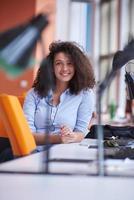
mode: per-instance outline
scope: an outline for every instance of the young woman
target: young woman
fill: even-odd
[[[89,60],[85,54],[77,44],[73,42],[64,42],[58,41],[52,43],[49,48],[50,51],[46,59],[44,59],[38,71],[37,76],[34,82],[33,87],[28,93],[25,100],[24,105],[24,112],[32,132],[36,141],[37,145],[41,145],[45,144],[46,140],[46,133],[49,132],[49,143],[63,143],[80,142],[84,137],[88,130],[88,125],[93,113],[94,109],[94,94],[92,90],[95,84],[95,80],[93,70]]]

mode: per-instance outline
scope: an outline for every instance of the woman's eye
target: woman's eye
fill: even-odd
[[[60,64],[62,63],[59,62],[55,63],[55,65],[62,65]]]
[[[70,62],[71,63],[67,63],[67,65],[72,66],[74,65]]]

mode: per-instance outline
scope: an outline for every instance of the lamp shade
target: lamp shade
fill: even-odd
[[[108,86],[109,86],[111,82],[116,75],[118,71],[119,70],[124,66],[128,64],[130,61],[134,59],[134,39],[132,38],[126,45],[123,50],[118,50],[114,55],[112,63],[112,67],[111,71],[107,74],[106,75],[103,81],[99,84],[98,93],[101,93],[102,94],[107,87]],[[134,64],[133,67],[134,69]],[[128,74],[127,75],[128,77]],[[126,79],[127,81],[127,78]]]
[[[4,32],[0,34],[0,68],[4,69],[6,72],[12,76],[16,76],[22,73],[25,69],[31,65],[30,58],[35,46],[37,42],[40,38],[42,30],[48,25],[48,21],[46,16],[42,14],[39,14],[31,19],[26,23],[13,28]]]
[[[127,91],[127,98],[130,100],[134,99],[134,60],[131,61],[127,64],[125,68],[126,68],[125,79]]]

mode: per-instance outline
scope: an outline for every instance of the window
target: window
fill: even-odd
[[[129,12],[130,10],[129,15],[129,32],[130,36],[133,36],[134,38],[134,1],[132,0],[130,0],[129,7]]]
[[[112,67],[112,61],[114,53],[117,51],[119,42],[118,43],[119,39],[118,37],[119,33],[119,1],[113,0],[101,1],[100,6],[100,52],[99,61],[100,65],[98,71],[99,69],[99,80],[102,81],[107,73],[109,73]],[[117,102],[118,94],[118,76],[117,76],[106,90],[102,98],[102,108],[104,112],[107,111],[108,107],[109,104],[114,101],[115,102]]]
[[[92,54],[93,48],[93,16],[94,18],[93,11],[93,3],[92,1],[88,1],[82,0],[83,1],[77,0],[72,0],[70,6],[70,19],[69,38],[71,41],[75,41],[77,42],[84,47],[85,50],[90,54]]]

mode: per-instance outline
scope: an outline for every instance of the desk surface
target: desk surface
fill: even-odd
[[[134,192],[133,187],[134,183],[134,179],[128,178],[97,177],[85,176],[63,176],[41,175],[8,175],[0,174],[0,199],[3,200],[30,200],[28,199],[35,200],[39,199],[56,200],[75,200],[73,199],[80,200],[90,200],[88,199],[95,200],[134,200]]]
[[[76,143],[74,144],[64,144],[54,145],[50,150],[50,159],[54,160],[56,162],[50,162],[49,167],[49,171],[53,173],[62,173],[77,174],[81,174],[96,175],[98,172],[98,167],[96,159],[97,157],[97,149],[93,148],[89,148],[87,147],[91,144],[92,146],[96,142],[92,140],[94,139],[87,139],[87,141],[82,143],[82,145]],[[45,168],[45,163],[43,159],[45,158],[45,153],[47,152],[39,152],[41,153],[36,153],[31,155],[1,164],[0,165],[0,171],[10,171],[15,172],[13,171],[22,172],[32,172],[34,173],[43,172]],[[126,160],[121,160],[107,159],[104,164],[105,164],[105,174],[108,175],[112,175],[133,176],[134,178],[134,160],[124,159]],[[62,159],[67,159],[71,160],[74,159],[81,160],[81,162],[61,162]],[[87,162],[82,162],[84,160]]]
[[[88,173],[89,171],[89,165],[88,161],[90,160],[91,161],[96,160],[97,153],[97,149],[89,149],[87,145],[89,144],[87,143],[83,145],[85,146],[76,143],[74,144],[60,144],[52,146],[50,150],[50,159],[57,160],[68,159],[87,160],[87,163],[79,163],[69,162],[71,163],[63,162],[51,162],[50,165],[50,172],[54,172],[59,173],[59,172],[66,173],[77,173],[75,174],[84,173]],[[45,153],[47,152],[39,152],[41,153],[36,153],[28,156],[4,163],[0,165],[0,171],[6,171],[4,170],[11,171],[16,171],[21,172],[19,171],[28,172],[40,172],[44,171],[45,165],[45,163],[43,159],[45,158]],[[91,145],[93,140],[89,139],[91,141]]]
[[[50,151],[51,155],[51,159],[71,158],[84,159],[89,159],[93,162],[83,163],[64,163],[54,162],[50,164],[50,172],[68,172],[78,175],[72,175],[68,176],[62,175],[47,175],[43,174],[41,175],[11,174],[0,174],[0,200],[17,200],[28,199],[36,200],[43,197],[48,200],[64,200],[75,199],[80,200],[84,199],[103,200],[134,200],[134,192],[133,188],[134,182],[134,178],[122,177],[110,177],[86,176],[85,174],[89,172],[94,175],[97,171],[96,164],[96,149],[89,149],[88,146],[90,144],[83,143],[83,145],[78,144],[58,145],[53,146]],[[43,171],[42,161],[45,155],[43,154],[46,152],[41,152],[29,156],[5,163],[0,165],[0,170],[3,171],[7,170],[20,172],[21,171],[28,172],[26,171],[38,172]],[[130,177],[134,170],[134,165],[131,161],[113,160],[107,160],[105,164],[107,169],[106,170],[106,174],[116,174],[117,172],[121,174],[128,174]]]

